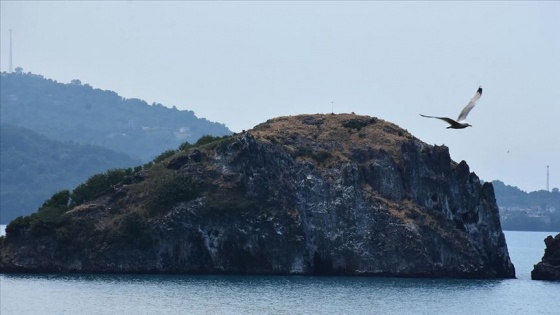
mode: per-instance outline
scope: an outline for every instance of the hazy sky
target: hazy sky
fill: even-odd
[[[197,116],[226,124],[233,131],[245,130],[276,116],[317,113],[350,112],[378,117],[395,123],[429,144],[447,145],[454,161],[465,160],[483,181],[498,179],[527,191],[546,189],[546,166],[550,164],[550,188],[560,186],[560,2],[401,1],[393,2],[363,1],[347,2],[293,1],[267,2],[101,1],[2,1],[0,5],[1,13],[0,69],[8,71],[9,29],[13,32],[13,64],[31,72],[66,83],[76,78],[97,88],[113,90],[125,98],[137,98],[194,111]],[[483,97],[467,118],[474,127],[462,130],[448,130],[442,121],[420,117],[418,113],[456,117],[481,84],[484,89]]]

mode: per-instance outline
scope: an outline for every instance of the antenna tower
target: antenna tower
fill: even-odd
[[[13,71],[12,54],[13,56],[12,47],[12,31],[10,28],[9,33],[10,37],[9,48],[9,73],[12,73]]]
[[[549,191],[549,165],[547,165],[547,183],[546,190]]]

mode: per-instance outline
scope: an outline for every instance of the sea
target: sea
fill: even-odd
[[[560,282],[530,280],[530,273],[534,265],[541,260],[545,250],[544,238],[559,232],[529,232],[505,231],[509,252],[516,269],[517,279],[470,280],[460,279],[421,279],[377,277],[252,276],[194,275],[82,274],[0,274],[0,315],[39,314],[273,314],[487,314],[560,314]]]

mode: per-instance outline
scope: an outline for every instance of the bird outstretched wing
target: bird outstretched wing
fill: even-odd
[[[480,98],[482,94],[482,89],[479,85],[479,87],[477,91],[473,97],[469,102],[463,109],[459,115],[457,120],[458,122],[463,121],[464,121],[469,113],[475,105],[476,103]]]
[[[419,114],[420,116],[428,118],[434,118],[442,120],[450,124],[451,125],[456,125],[458,124],[457,121],[454,120],[450,118],[446,117],[430,116]]]

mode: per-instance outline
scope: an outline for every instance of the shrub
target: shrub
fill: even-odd
[[[219,136],[205,135],[201,137],[193,144],[189,143],[188,141],[181,144],[178,149],[179,150],[185,151],[191,148],[193,148],[203,146],[208,144],[217,142],[224,139],[231,137],[231,135],[225,135],[221,137]]]
[[[196,141],[195,146],[200,146],[214,142],[219,140],[222,139],[221,137],[208,135],[204,135]]]
[[[177,151],[172,149],[168,150],[163,152],[155,158],[154,158],[153,162],[156,163],[158,163],[174,155]]]
[[[56,255],[58,258],[63,260],[86,254],[92,255],[91,254],[92,249],[97,248],[101,242],[99,233],[95,228],[95,220],[90,218],[74,218],[54,229],[53,235],[60,245],[56,247]],[[95,252],[94,256],[99,252]]]
[[[69,190],[63,190],[56,193],[48,200],[44,202],[41,208],[48,207],[68,207],[70,200],[70,196],[71,194]]]
[[[22,230],[28,228],[31,222],[30,216],[19,216],[8,224],[5,230],[6,234],[6,237],[11,237],[18,234]]]
[[[13,220],[6,228],[6,234],[11,236],[17,234],[24,229],[30,228],[31,233],[37,236],[45,235],[50,233],[57,227],[65,223],[69,219],[63,215],[69,208],[70,192],[67,190],[63,190],[54,194],[51,198],[44,202],[37,212],[25,217],[21,216]]]
[[[178,150],[184,151],[194,146],[187,141],[183,143],[178,147]]]
[[[326,160],[332,156],[332,155],[330,152],[321,150],[316,152],[315,151],[312,155],[312,158],[319,163],[323,163]]]
[[[222,140],[227,139],[232,137],[231,135],[217,136],[216,136],[207,135],[203,136],[193,145],[198,147],[212,143],[216,143]]]
[[[73,206],[80,205],[97,197],[100,193],[121,182],[128,176],[132,175],[132,169],[128,168],[129,169],[113,169],[106,172],[107,173],[93,175],[84,183],[75,188],[70,195],[71,200],[70,204]]]
[[[312,150],[310,147],[298,147],[294,153],[292,154],[293,158],[309,156],[311,155],[313,151]]]
[[[193,200],[199,196],[202,186],[202,182],[186,176],[174,174],[158,186],[152,194],[148,202],[148,206],[152,214],[162,213],[163,211],[167,210],[177,203]]]
[[[60,192],[55,194],[35,213],[30,216],[31,221],[29,226],[32,234],[36,236],[50,235],[50,234],[54,233],[57,228],[66,224],[70,219],[70,217],[65,215],[69,208],[68,204],[69,198],[69,192],[65,191]]]
[[[354,118],[355,119],[351,119],[343,123],[343,126],[346,128],[351,129],[355,129],[359,131],[360,131],[361,128],[365,127],[371,123],[371,121],[362,119]]]
[[[141,248],[146,248],[152,245],[153,241],[145,222],[139,214],[135,213],[125,215],[121,223],[122,240],[129,244],[133,244],[137,245]]]
[[[110,244],[115,247],[124,249],[124,248],[128,249],[135,248],[145,249],[151,246],[154,242],[146,221],[139,213],[131,212],[115,218],[114,225],[110,228],[99,231],[97,235],[101,237],[103,242]]]

